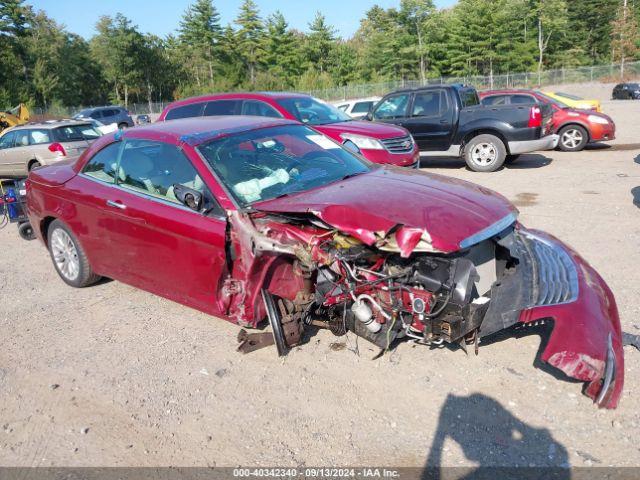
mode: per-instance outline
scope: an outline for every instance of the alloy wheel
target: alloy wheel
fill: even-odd
[[[54,261],[60,273],[69,281],[73,281],[78,277],[80,270],[80,264],[76,247],[68,233],[58,227],[51,235],[51,247]]]
[[[563,146],[569,149],[576,148],[583,140],[583,136],[582,132],[576,129],[568,129],[562,134],[561,141]]]

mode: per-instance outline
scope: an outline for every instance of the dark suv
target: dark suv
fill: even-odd
[[[76,114],[73,118],[79,120],[89,118],[97,120],[105,125],[116,123],[119,128],[134,127],[134,122],[129,112],[124,107],[118,106],[105,106],[103,107],[94,107],[85,109]]]
[[[615,86],[612,93],[612,99],[640,99],[640,83],[623,83]]]

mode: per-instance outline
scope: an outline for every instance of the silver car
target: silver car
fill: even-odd
[[[65,120],[66,121],[50,121],[39,123],[32,123],[14,127],[3,131],[0,135],[0,177],[26,177],[33,168],[67,159],[76,159],[92,142],[102,135],[91,123]]]

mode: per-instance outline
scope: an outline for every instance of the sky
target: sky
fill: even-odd
[[[164,36],[175,31],[182,15],[192,0],[99,0],[95,1],[77,0],[27,0],[26,3],[46,12],[48,16],[65,25],[69,31],[76,33],[88,39],[95,33],[94,25],[101,15],[113,15],[119,12],[123,13],[137,25],[142,32]],[[315,3],[302,0],[256,0],[263,18],[277,10],[283,13],[292,28],[306,31],[308,23],[312,20],[318,10],[326,16],[328,23],[334,26],[342,38],[348,38],[358,29],[360,20],[368,9],[377,4],[383,8],[397,7],[401,0],[320,0]],[[241,0],[214,0],[214,4],[220,13],[223,26],[233,21],[237,14]],[[436,6],[445,7],[453,4],[456,0],[435,0]]]

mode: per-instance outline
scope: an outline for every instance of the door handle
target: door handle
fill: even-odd
[[[106,204],[109,206],[117,208],[121,210],[124,210],[128,207],[122,203],[116,201],[108,200],[107,199]]]

